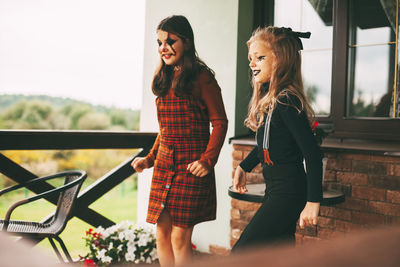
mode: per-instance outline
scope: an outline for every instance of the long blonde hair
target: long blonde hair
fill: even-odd
[[[265,92],[260,83],[256,83],[253,76],[252,81],[253,93],[249,105],[247,118],[245,120],[245,125],[255,132],[262,124],[266,113],[271,113],[276,106],[277,102],[282,104],[294,106],[299,113],[303,110],[307,116],[311,126],[314,119],[314,112],[308,101],[304,91],[301,70],[301,42],[298,37],[294,34],[290,28],[267,26],[269,27],[259,28],[254,31],[251,37],[247,42],[248,48],[255,41],[262,41],[266,47],[271,50],[275,57],[276,63],[270,79],[269,88],[268,92]],[[300,102],[300,106],[279,102],[279,97],[293,95],[298,98]]]

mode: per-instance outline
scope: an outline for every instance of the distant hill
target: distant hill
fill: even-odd
[[[11,106],[22,100],[30,101],[35,100],[43,101],[45,102],[49,102],[52,106],[56,107],[61,108],[67,105],[86,105],[91,107],[97,111],[104,112],[105,110],[116,109],[105,106],[99,105],[94,105],[88,102],[84,101],[76,100],[77,99],[58,97],[54,97],[46,95],[34,95],[12,94],[0,94],[0,110],[6,110]],[[132,109],[121,109],[124,110],[134,110]]]
[[[139,124],[140,110],[118,108],[99,105],[94,105],[88,102],[73,99],[69,98],[55,97],[44,95],[0,94],[0,128],[7,129],[75,129],[98,130],[138,130]]]

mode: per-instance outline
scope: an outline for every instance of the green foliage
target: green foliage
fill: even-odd
[[[37,100],[27,101],[22,100],[14,105],[9,107],[6,111],[2,119],[4,120],[4,125],[8,128],[17,129],[15,128],[34,129],[50,129],[50,124],[49,119],[50,115],[54,113],[54,110],[50,103],[42,101]]]
[[[105,114],[101,113],[97,113],[92,112],[88,113],[87,113],[80,118],[78,122],[78,127],[79,129],[88,130],[104,130],[108,129],[111,125],[111,121],[109,116]]]
[[[124,111],[120,109],[115,109],[110,111],[109,115],[111,119],[111,123],[114,125],[122,125],[122,126],[127,124],[126,119],[126,115]]]
[[[25,111],[27,104],[27,102],[23,100],[21,100],[13,106],[8,109],[5,113],[4,116],[4,120],[19,120],[23,115]]]
[[[310,102],[311,103],[315,103],[316,99],[316,95],[318,94],[319,89],[314,85],[308,85],[310,86],[305,86],[305,92]]]
[[[49,102],[39,101],[34,101],[30,103],[29,107],[31,110],[31,112],[36,112],[39,116],[39,118],[44,120],[48,118],[51,113],[53,112],[53,108]]]
[[[127,129],[135,130],[137,131],[139,130],[140,116],[140,112],[138,111],[131,111],[133,112],[128,112],[126,113],[127,121]]]
[[[49,115],[48,119],[50,129],[57,129],[62,130],[71,129],[71,126],[72,122],[70,118],[60,113],[56,112]]]
[[[70,112],[70,114],[66,114],[70,116],[72,125],[71,124],[72,129],[79,129],[78,123],[79,125],[79,120],[85,115],[90,112],[92,112],[92,108],[89,106],[86,105],[82,106],[72,106]]]
[[[369,117],[373,116],[374,110],[375,108],[373,103],[371,100],[371,103],[367,104],[366,103],[363,98],[361,90],[359,90],[356,102],[351,105],[350,110],[350,114],[354,116],[361,117]]]
[[[58,129],[63,130],[67,129],[96,130],[111,130],[115,131],[126,130],[139,130],[139,125],[140,111],[136,110],[113,108],[108,108],[103,106],[93,105],[86,102],[74,100],[67,98],[52,97],[48,96],[0,95],[0,129]]]

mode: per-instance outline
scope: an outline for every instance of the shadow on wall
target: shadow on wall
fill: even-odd
[[[356,266],[371,267],[375,266],[396,267],[400,266],[400,226],[395,227],[375,229],[367,232],[354,233],[342,238],[311,243],[297,248],[292,247],[264,248],[253,249],[243,253],[226,257],[214,258],[211,257],[206,260],[195,262],[188,266],[193,267],[205,266],[210,267],[274,266],[283,267],[297,267],[301,266],[310,267],[316,266],[333,267],[351,267]]]

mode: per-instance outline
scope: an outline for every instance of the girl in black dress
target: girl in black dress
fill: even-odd
[[[270,244],[279,241],[295,242],[296,223],[299,219],[300,228],[309,225],[316,225],[322,196],[322,155],[311,130],[314,114],[304,92],[301,73],[301,54],[302,44],[300,38],[309,38],[310,33],[293,32],[290,28],[269,27],[260,28],[255,31],[248,42],[250,67],[252,72],[253,95],[250,101],[248,115],[245,121],[246,126],[256,132],[257,145],[240,164],[235,171],[233,183],[234,190],[240,193],[246,193],[246,183],[245,172],[250,172],[258,163],[262,162],[262,170],[266,185],[265,197],[261,206],[231,251],[252,245]],[[307,163],[304,171],[303,159]]]

